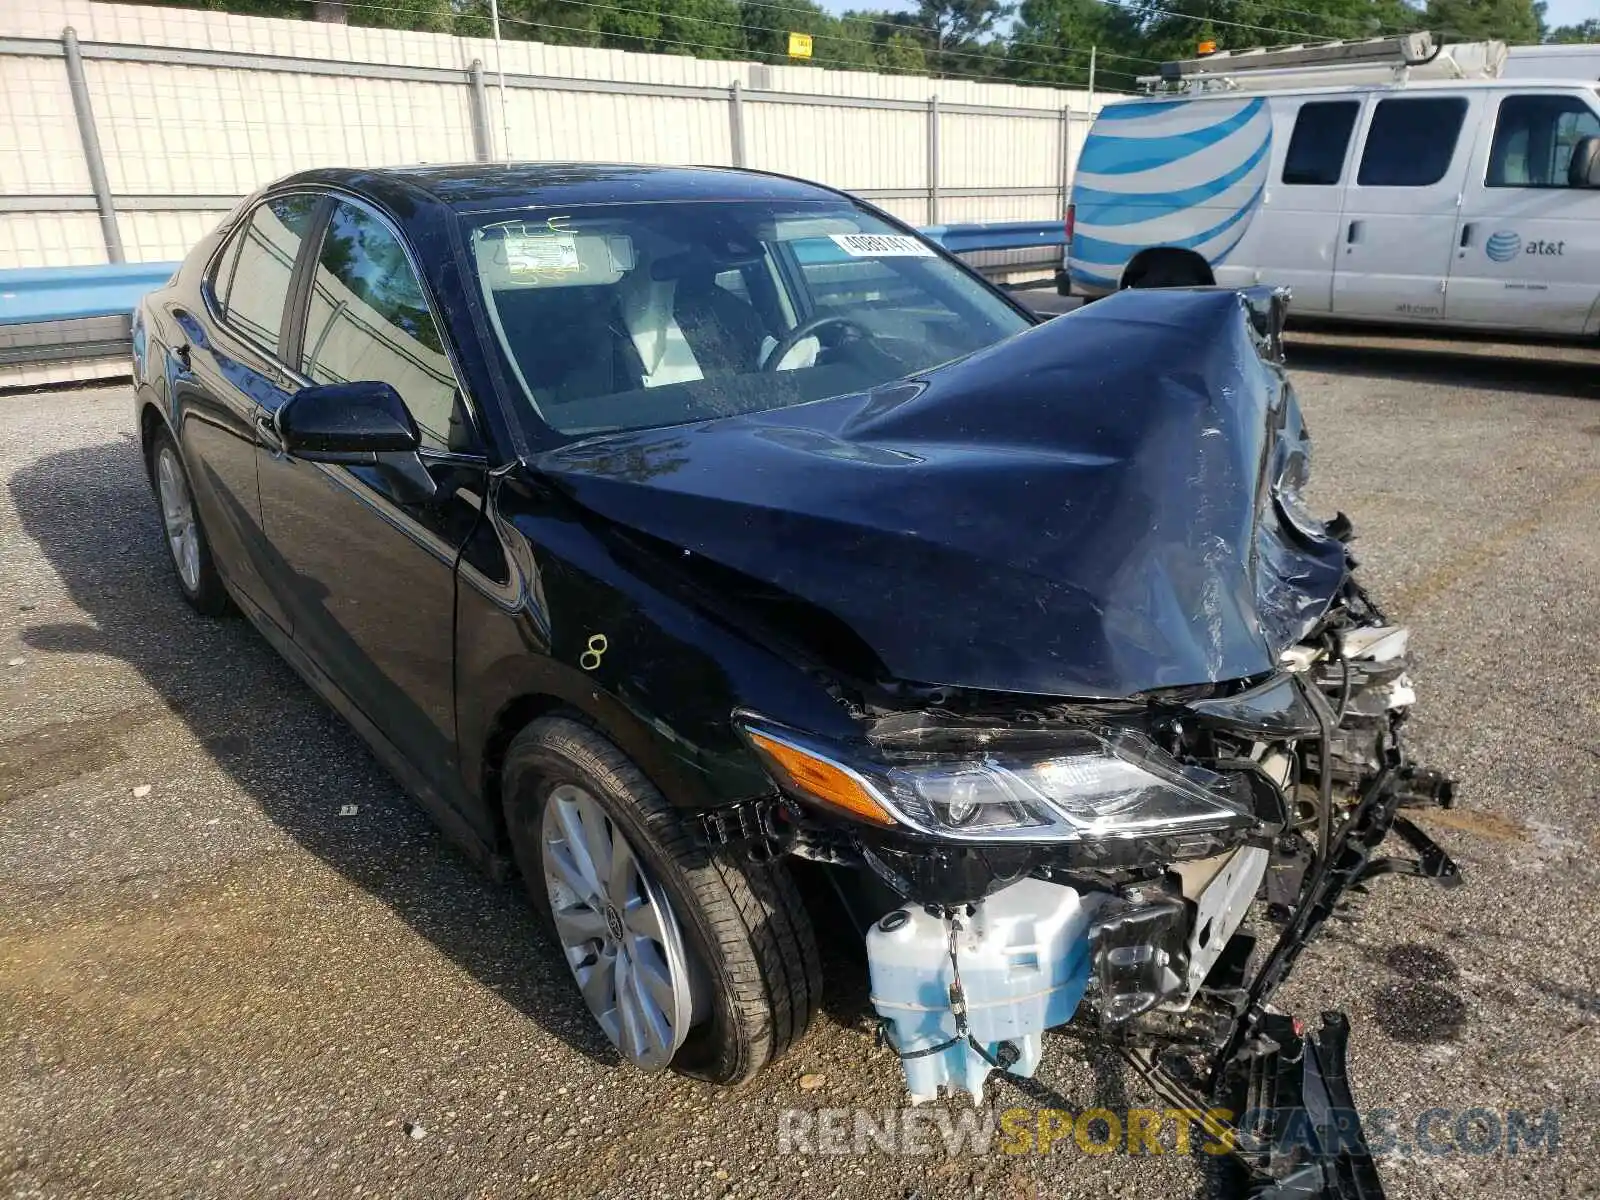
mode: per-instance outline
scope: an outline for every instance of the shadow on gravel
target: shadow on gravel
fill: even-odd
[[[1544,347],[1531,345],[1528,357],[1453,350],[1426,343],[1402,347],[1311,342],[1295,338],[1291,329],[1285,350],[1290,368],[1344,375],[1460,386],[1525,394],[1530,393],[1600,400],[1600,368],[1595,363],[1537,356]]]
[[[16,473],[10,487],[23,529],[37,542],[91,623],[35,626],[23,632],[24,643],[43,652],[111,656],[133,665],[211,757],[266,814],[311,853],[377,898],[466,971],[565,1043],[598,1063],[617,1064],[619,1057],[590,1018],[556,945],[534,917],[517,881],[496,885],[440,835],[367,751],[361,739],[317,697],[240,616],[211,621],[192,614],[175,589],[136,444],[130,439],[48,456]],[[148,715],[132,712],[71,723],[84,744],[63,758],[61,740],[53,746],[55,775],[92,771],[107,753],[120,754]],[[338,816],[343,803],[358,804],[356,817]]]

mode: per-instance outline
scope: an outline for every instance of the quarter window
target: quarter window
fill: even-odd
[[[278,354],[280,328],[294,265],[319,198],[308,193],[273,198],[257,208],[239,234],[237,251],[231,249],[218,261],[223,268],[232,267],[227,277],[218,276],[218,295],[228,322],[254,339],[272,353]]]
[[[1468,106],[1465,97],[1386,98],[1375,106],[1357,179],[1361,186],[1420,187],[1437,184],[1449,170]]]
[[[436,449],[461,449],[468,439],[458,402],[457,383],[422,288],[398,238],[380,219],[363,209],[341,201],[332,214],[313,276],[304,344],[303,374],[319,385],[373,380],[387,382],[396,389],[417,423],[424,444]]]
[[[1569,187],[1569,170],[1575,148],[1582,138],[1600,135],[1600,117],[1577,97],[1548,94],[1505,97],[1500,106],[1486,179],[1488,187]]]
[[[1360,107],[1357,101],[1305,103],[1299,110],[1282,171],[1282,182],[1287,185],[1335,185],[1340,180],[1350,138]]]

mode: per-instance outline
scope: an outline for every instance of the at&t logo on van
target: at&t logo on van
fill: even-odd
[[[1511,261],[1522,252],[1522,239],[1515,231],[1500,231],[1493,234],[1488,240],[1485,247],[1486,254],[1494,262],[1503,263]]]
[[[1524,243],[1520,235],[1514,231],[1496,231],[1485,244],[1485,252],[1492,261],[1505,264],[1522,255],[1545,256],[1565,256],[1565,240],[1555,241],[1537,239]]]

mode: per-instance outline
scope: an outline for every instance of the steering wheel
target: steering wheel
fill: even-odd
[[[822,314],[800,323],[779,341],[764,361],[761,369],[765,372],[776,372],[779,365],[793,348],[806,338],[820,330],[835,325],[855,330],[862,338],[871,339],[871,331],[854,318],[833,314]]]

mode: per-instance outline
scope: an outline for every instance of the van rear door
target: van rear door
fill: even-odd
[[[1456,93],[1431,90],[1383,97],[1369,102],[1356,174],[1346,191],[1333,288],[1332,313],[1354,317],[1429,323],[1445,319],[1445,284],[1454,252],[1459,198],[1485,96],[1483,90]]]
[[[1568,174],[1574,149],[1581,138],[1600,135],[1600,97],[1594,90],[1528,87],[1491,93],[1493,137],[1480,138],[1465,187],[1446,304],[1448,321],[1569,334],[1583,333],[1600,299],[1600,189],[1572,186]]]

